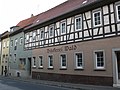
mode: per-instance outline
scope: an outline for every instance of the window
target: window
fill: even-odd
[[[33,62],[33,67],[36,67],[36,59],[37,58],[33,57],[33,61],[32,64]]]
[[[65,22],[61,22],[61,26],[60,31],[61,29],[61,34],[65,34],[66,32],[66,22],[64,21]]]
[[[5,40],[3,43],[3,48],[5,48],[6,44]]]
[[[15,40],[15,46],[17,46],[17,44],[18,40],[16,38]]]
[[[44,39],[44,31],[42,30],[40,35],[40,39]]]
[[[16,61],[16,54],[14,54],[14,61]]]
[[[51,55],[49,56],[48,56],[49,68],[53,68],[53,56]]]
[[[26,43],[30,42],[29,41],[29,34],[26,34]]]
[[[63,54],[60,56],[61,62],[61,68],[66,68],[67,64],[66,63],[66,56],[67,55]]]
[[[104,55],[103,51],[98,51],[96,52],[95,53],[95,65],[96,69],[104,69],[105,68],[105,64]]]
[[[53,37],[54,35],[54,26],[53,25],[49,27],[49,37]]]
[[[94,12],[93,15],[93,23],[94,27],[99,26],[103,25],[102,24],[101,15],[101,11],[96,11],[98,12]]]
[[[13,47],[13,40],[11,40],[11,47]]]
[[[23,42],[23,38],[21,36],[20,40],[20,44],[21,46]]]
[[[43,56],[39,56],[39,67],[42,68],[43,68]]]
[[[117,16],[117,21],[120,21],[120,5],[118,5],[116,6]]]
[[[76,17],[75,20],[75,30],[77,31],[82,29],[82,17],[80,16],[78,17]]]
[[[36,32],[34,30],[32,37],[33,35],[33,43],[36,39]]]
[[[7,49],[9,46],[9,41],[7,41]]]
[[[82,53],[76,53],[75,56],[75,60],[76,64],[75,62],[76,66],[76,69],[83,69],[83,58]]]

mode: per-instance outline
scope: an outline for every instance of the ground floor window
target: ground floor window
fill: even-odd
[[[105,69],[105,59],[104,52],[102,51],[95,51],[94,55],[95,53],[95,68],[98,69]]]
[[[33,67],[36,67],[36,57],[33,57],[33,63],[32,61],[33,65],[32,63]]]
[[[67,63],[65,62],[67,62],[66,58],[66,54],[62,54],[60,55],[61,63],[61,68],[66,68],[67,67]]]
[[[49,66],[47,67],[52,68],[53,68],[53,55],[49,55],[48,58],[48,60]]]

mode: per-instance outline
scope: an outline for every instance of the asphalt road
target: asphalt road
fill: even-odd
[[[14,80],[3,78],[1,79],[0,77],[0,90],[71,90],[69,88],[57,87],[50,86],[39,84],[35,84],[30,82],[26,82],[15,80]]]

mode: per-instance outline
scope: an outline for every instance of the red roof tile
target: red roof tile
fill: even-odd
[[[34,16],[33,16],[27,19],[21,21],[15,26],[19,26],[19,28],[24,28],[30,25],[34,22],[35,19],[37,19],[38,15]]]
[[[69,0],[65,2],[47,11],[40,14],[39,14],[38,18],[34,21],[32,26],[29,27],[31,27],[42,23],[57,17],[67,13],[74,10],[79,8],[85,5],[93,2],[97,0]]]

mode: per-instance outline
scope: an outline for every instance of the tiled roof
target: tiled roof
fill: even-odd
[[[95,1],[98,1],[96,0],[69,0],[65,2],[47,11],[40,14],[39,15],[37,19],[32,23],[34,24],[27,28],[29,28],[35,26],[47,21],[55,18],[67,13],[79,8],[87,4],[89,4]]]
[[[27,19],[21,21],[15,26],[19,26],[19,28],[24,28],[30,25],[34,22],[35,19],[37,19],[38,15],[34,16],[33,16]]]

